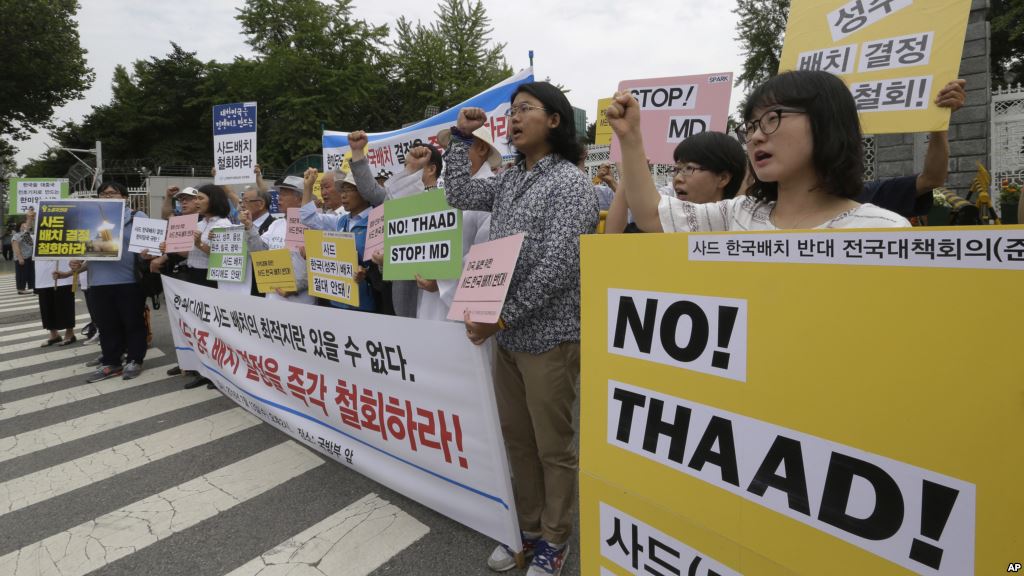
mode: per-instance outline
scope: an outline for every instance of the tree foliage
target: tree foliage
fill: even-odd
[[[216,104],[256,100],[258,105],[259,161],[271,169],[282,170],[300,156],[320,153],[322,129],[383,131],[422,119],[425,106],[450,107],[512,74],[503,57],[504,44],[491,43],[489,20],[480,1],[446,0],[438,7],[435,21],[425,25],[398,19],[395,40],[389,41],[389,28],[355,18],[352,0],[247,0],[236,17],[255,56],[227,62],[203,62],[175,43],[166,56],[133,63],[131,67],[119,67],[113,81],[114,95],[110,103],[98,106],[80,122],[63,125],[52,132],[61,146],[91,147],[94,140],[103,140],[105,158],[142,158],[157,163],[209,165],[212,157],[211,107]],[[67,169],[66,159],[37,158],[25,172],[48,172],[51,176]]]
[[[736,78],[737,85],[741,85],[748,92],[778,72],[790,5],[790,0],[737,0],[737,5],[733,12],[738,15],[737,37],[744,54],[744,61],[742,71]]]
[[[85,50],[81,48],[75,16],[78,8],[76,0],[20,0],[0,2],[0,36],[3,40],[3,56],[0,63],[0,135],[24,140],[41,128],[50,128],[54,110],[72,100],[78,99],[91,85],[95,77],[94,72],[86,65]]]
[[[1024,0],[990,0],[991,44],[991,66],[993,87],[1024,82]]]

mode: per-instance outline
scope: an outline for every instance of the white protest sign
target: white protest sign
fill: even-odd
[[[154,256],[158,256],[162,255],[159,246],[165,240],[168,223],[166,220],[137,217],[133,219],[132,228],[129,244],[128,252],[139,253],[146,249],[148,254]]]
[[[219,105],[214,105],[213,110],[214,163],[216,169],[215,184],[241,184],[255,182],[254,168],[256,163],[257,117],[257,102],[247,102]]]
[[[61,179],[50,179],[27,178],[23,179],[12,179],[10,184],[13,194],[13,200],[10,207],[10,214],[26,214],[30,209],[38,212],[38,205],[41,200],[59,200],[68,195],[69,180],[65,178]]]

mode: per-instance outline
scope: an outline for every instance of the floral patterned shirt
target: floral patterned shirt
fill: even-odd
[[[468,144],[454,137],[445,155],[444,177],[448,202],[455,208],[492,212],[490,238],[494,240],[521,233],[525,238],[501,315],[507,328],[497,334],[498,343],[508,351],[541,354],[564,342],[577,342],[580,338],[580,235],[594,232],[598,221],[598,207],[592,184],[576,166],[554,154],[544,157],[528,172],[523,161],[492,178],[471,179]]]

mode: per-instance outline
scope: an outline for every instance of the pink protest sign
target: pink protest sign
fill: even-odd
[[[693,135],[709,131],[726,132],[733,77],[732,72],[700,75],[632,80],[620,82],[618,90],[631,92],[640,104],[643,140],[648,159],[654,164],[674,164],[673,152],[678,143]],[[611,161],[616,162],[621,161],[621,150],[617,137],[613,137],[611,147]]]
[[[465,311],[469,310],[471,321],[493,323],[498,322],[524,238],[523,233],[479,244],[473,245],[464,259],[464,266],[447,319],[452,320],[463,320]]]
[[[382,204],[372,209],[369,215],[366,235],[364,247],[361,260],[366,261],[370,260],[375,251],[383,251],[385,218],[384,211],[384,204]]]
[[[300,221],[300,208],[289,208],[287,211],[287,231],[285,239],[285,246],[290,249],[298,249],[303,247],[305,242],[304,237],[304,232],[306,228]]]
[[[174,253],[187,252],[195,246],[195,241],[194,234],[198,227],[198,214],[188,214],[190,215],[173,216],[169,219],[167,229],[166,240],[166,253]]]

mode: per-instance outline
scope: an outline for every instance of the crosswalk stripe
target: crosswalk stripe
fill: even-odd
[[[348,576],[366,576],[429,532],[429,528],[397,507],[372,492],[336,513],[231,572],[226,576],[251,576],[275,574],[344,574]]]
[[[130,403],[42,428],[0,439],[0,462],[6,461],[116,428],[207,401],[221,396],[219,391],[202,388],[198,390],[180,390],[166,394]]]
[[[143,371],[141,375],[134,379],[126,381],[117,377],[91,384],[85,384],[51,393],[31,397],[5,404],[0,412],[0,421],[31,413],[56,407],[91,398],[140,386],[167,379],[166,371],[173,363]]]
[[[175,454],[216,440],[259,424],[260,420],[250,415],[241,408],[235,408],[134,440],[2,483],[0,487],[0,516],[4,515],[123,473]]]
[[[40,325],[40,321],[36,319],[36,321],[14,325],[0,327],[0,333],[7,332],[18,331],[33,328],[38,328]],[[86,313],[75,316],[76,321],[79,320],[83,320],[89,318],[89,315]],[[41,329],[37,332],[40,334],[45,334],[49,332]]]
[[[32,340],[15,344],[0,346],[0,355],[38,348],[42,348],[42,342],[37,341],[35,337]],[[80,341],[75,342],[80,345]]]
[[[22,369],[32,366],[56,361],[85,356],[92,356],[96,355],[96,351],[93,347],[85,346],[69,346],[71,347],[58,348],[57,351],[44,353],[32,356],[23,357],[12,360],[4,361],[0,361],[0,372],[16,369]]]
[[[32,304],[32,305],[12,307],[8,308],[0,308],[0,314],[11,312],[25,311],[30,310],[39,310],[38,304]]]
[[[58,574],[62,576],[79,576],[89,573],[234,507],[323,464],[322,460],[293,442],[287,441],[270,449],[57,534],[0,557],[0,574],[12,576],[35,576],[39,574]]]
[[[17,302],[31,302],[35,298],[36,294],[26,294],[20,295],[14,294],[16,295],[10,296],[0,297],[0,304],[12,303]]]
[[[89,374],[95,371],[96,367],[87,367],[81,363],[41,372],[23,375],[8,379],[0,383],[0,391],[7,392],[42,384],[58,381],[65,378]],[[166,355],[159,349],[154,348],[147,351],[146,362]],[[95,355],[99,357],[100,353],[99,347],[91,347]],[[144,372],[149,369],[144,366]]]

